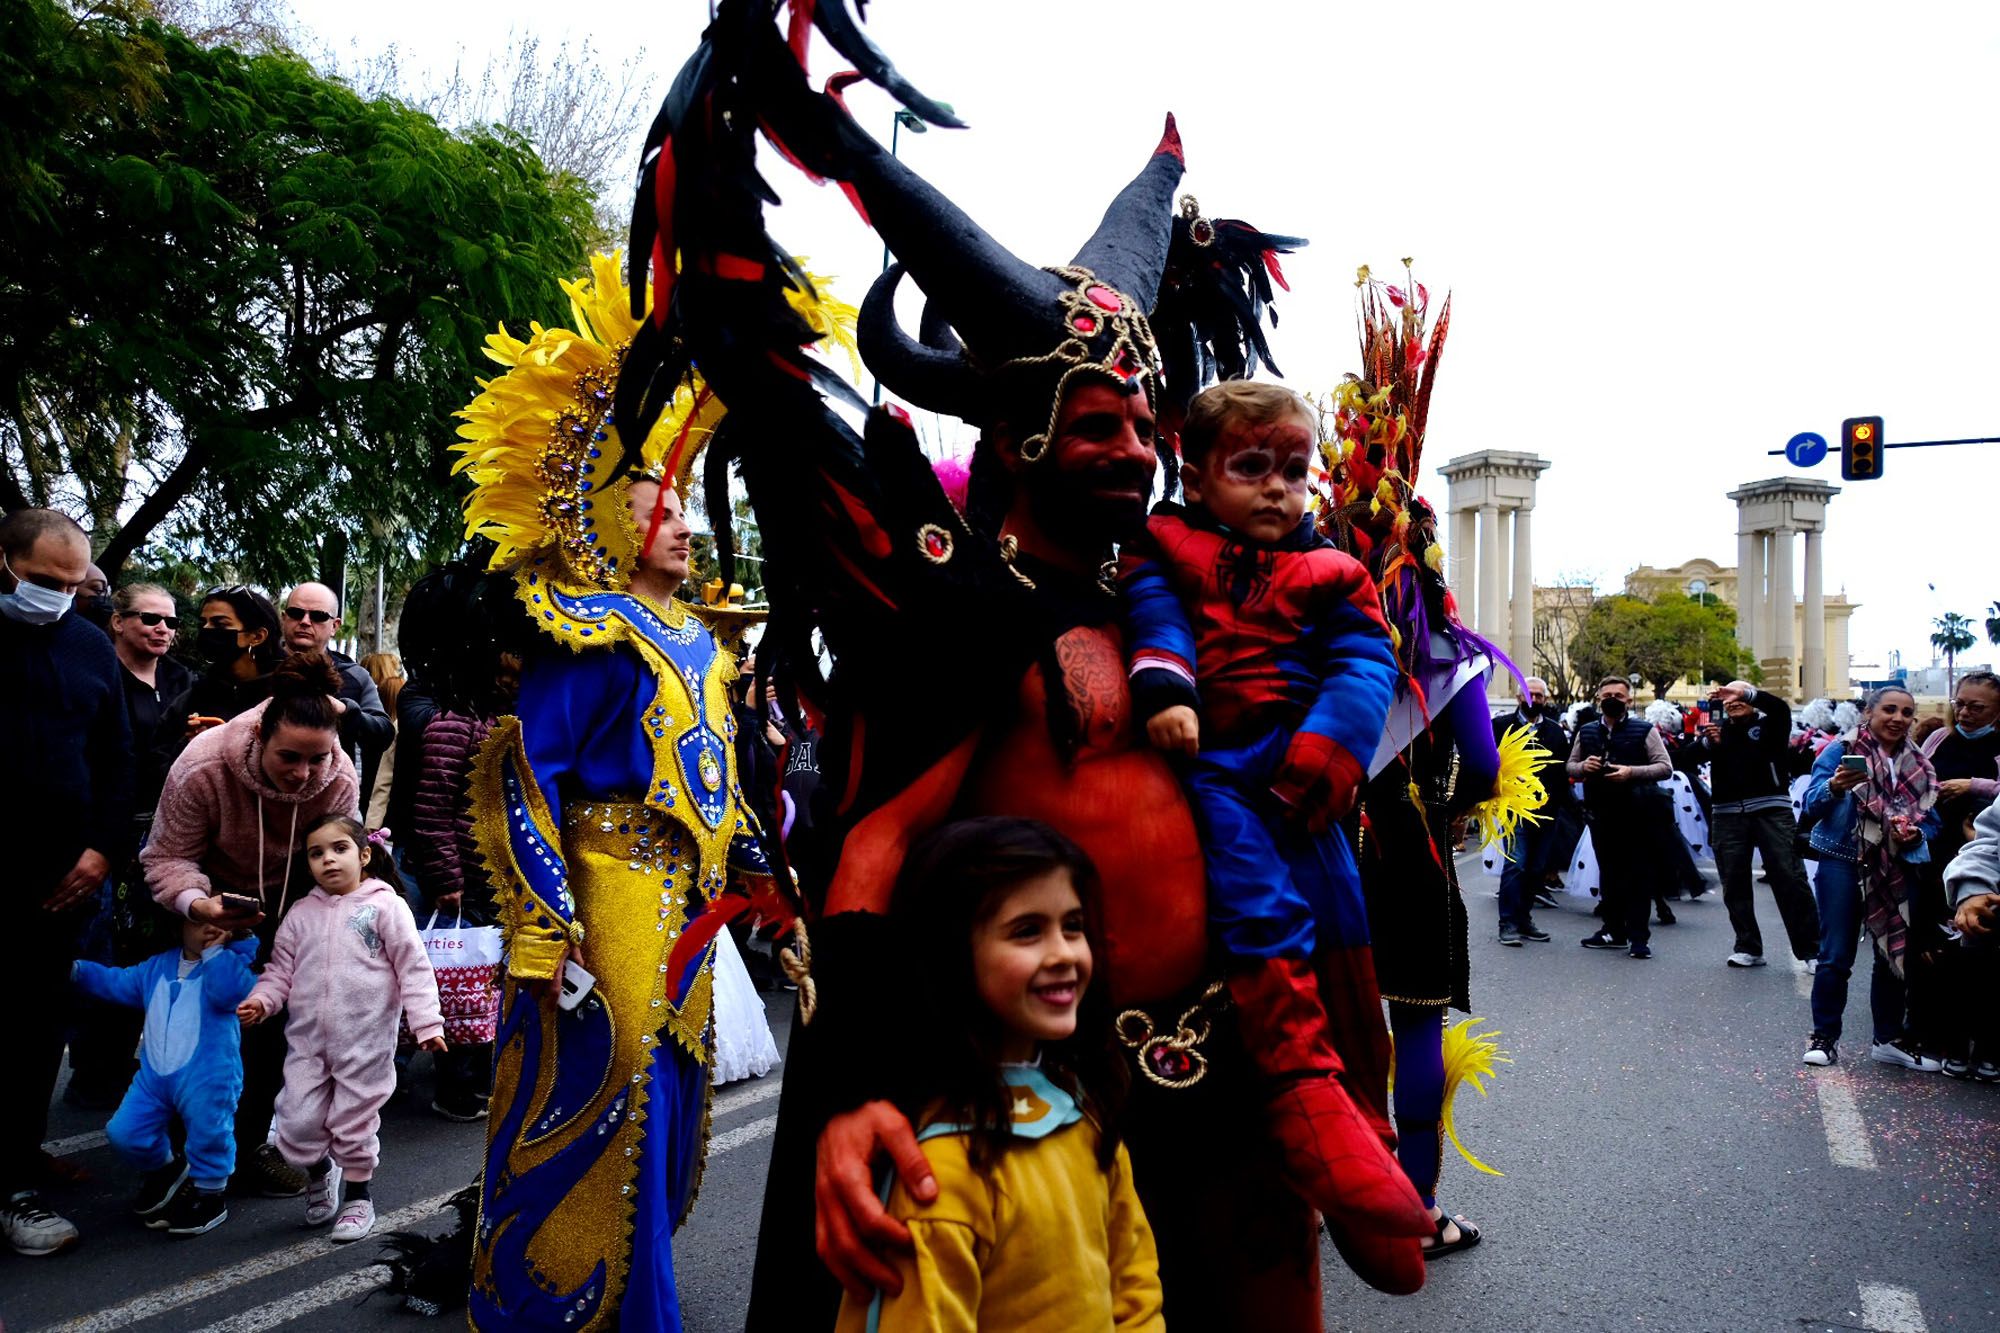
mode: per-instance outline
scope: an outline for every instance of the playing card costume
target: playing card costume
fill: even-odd
[[[1138,1188],[1158,1235],[1168,1318],[1204,1329],[1318,1327],[1317,1265],[1311,1207],[1290,1188],[1261,1131],[1263,1102],[1209,958],[1202,851],[1186,801],[1165,761],[1137,740],[1110,559],[1144,505],[1120,521],[1084,500],[1061,464],[1063,407],[1088,386],[1144,394],[1169,426],[1204,374],[1245,368],[1264,351],[1258,325],[1282,240],[1173,206],[1183,155],[1174,124],[1071,261],[1045,270],[1016,257],[854,125],[838,97],[865,75],[933,124],[957,124],[946,108],[913,90],[859,34],[843,2],[792,5],[789,41],[765,4],[726,0],[664,102],[647,148],[633,226],[633,263],[650,267],[657,300],[620,376],[618,416],[639,430],[673,402],[694,367],[730,413],[709,458],[735,460],[758,516],[772,617],[758,656],[790,714],[797,694],[826,718],[815,848],[790,847],[813,904],[818,1017],[794,1036],[762,1227],[750,1329],[823,1326],[839,1294],[813,1256],[812,1159],[827,1117],[897,1090],[889,1033],[902,1006],[887,899],[904,847],[926,828],[961,814],[1005,814],[1046,820],[1090,853],[1104,880],[1104,953],[1096,974],[1122,1009],[1117,1028],[1133,1055],[1135,1101],[1127,1134]],[[904,416],[878,408],[858,431],[822,395],[864,407],[826,367],[801,353],[810,333],[788,308],[803,279],[764,228],[772,190],[755,169],[760,132],[796,165],[845,189],[897,258],[861,307],[860,350],[881,384],[905,400],[982,427],[963,512],[948,499]],[[1089,569],[1037,558],[1002,529],[1017,496],[1067,516],[1070,548],[1095,552]],[[1395,1173],[1377,1137],[1350,1114],[1331,1176],[1360,1194]],[[809,24],[860,70],[815,89],[803,69]],[[906,274],[928,298],[915,336],[897,323],[892,296]]]
[[[685,488],[695,454],[720,418],[720,406],[695,383],[650,434],[621,436],[610,413],[614,380],[637,326],[612,258],[598,256],[589,279],[568,284],[574,329],[536,327],[525,342],[502,331],[488,338],[488,356],[506,368],[464,412],[459,451],[476,487],[466,506],[469,528],[498,544],[493,567],[511,571],[520,608],[550,642],[525,665],[516,717],[503,719],[481,747],[470,785],[475,834],[502,916],[507,962],[472,1273],[470,1320],[480,1330],[679,1328],[670,1239],[692,1203],[707,1146],[713,937],[753,894],[770,895],[772,874],[737,784],[727,688],[736,666],[679,601],[656,602],[627,590],[649,534],[632,520],[626,489],[638,474]],[[578,1006],[561,1010],[549,988],[570,945],[581,946],[596,984]],[[658,469],[671,439],[681,442],[679,471]]]

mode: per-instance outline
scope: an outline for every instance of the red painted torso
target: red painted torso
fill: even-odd
[[[1071,629],[1057,642],[1057,654],[1084,730],[1078,753],[1065,764],[1047,727],[1047,687],[1041,669],[1032,667],[1022,680],[1018,712],[1010,730],[987,744],[960,792],[959,813],[1012,815],[1043,820],[1076,841],[1095,861],[1103,881],[1105,953],[1096,966],[1117,1005],[1166,999],[1194,984],[1204,971],[1207,921],[1203,859],[1189,805],[1165,759],[1146,744],[1134,721],[1121,637],[1114,625]]]

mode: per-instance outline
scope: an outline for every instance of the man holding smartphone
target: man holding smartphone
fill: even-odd
[[[1631,687],[1623,677],[1606,677],[1595,694],[1599,718],[1580,727],[1567,764],[1568,777],[1585,785],[1585,804],[1600,869],[1604,927],[1580,942],[1585,948],[1628,950],[1633,959],[1650,959],[1650,915],[1657,873],[1649,850],[1658,844],[1651,821],[1672,819],[1672,811],[1659,784],[1671,776],[1671,762],[1657,728],[1630,713]]]
[[[1761,934],[1754,910],[1752,856],[1761,853],[1798,970],[1809,971],[1819,943],[1819,918],[1798,849],[1786,771],[1792,712],[1783,699],[1739,680],[1714,690],[1699,744],[1709,763],[1712,794],[1712,840],[1725,901],[1735,933],[1735,950],[1726,961],[1731,968],[1751,968],[1765,965]]]

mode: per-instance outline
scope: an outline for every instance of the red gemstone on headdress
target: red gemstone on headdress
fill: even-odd
[[[1073,322],[1073,327],[1077,332],[1088,334],[1095,332],[1097,325],[1097,321],[1094,317],[1086,315],[1078,315]]]
[[[1101,309],[1110,312],[1117,312],[1121,307],[1120,298],[1115,291],[1100,284],[1088,287],[1085,292],[1086,298]]]
[[[935,530],[925,534],[924,541],[926,549],[930,555],[936,558],[942,558],[947,551],[947,542],[943,533]]]

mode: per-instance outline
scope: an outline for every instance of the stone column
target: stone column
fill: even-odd
[[[1449,584],[1468,602],[1476,603],[1476,588],[1475,583],[1477,532],[1477,510],[1467,507],[1461,507],[1451,512],[1452,544],[1448,552]],[[1469,619],[1473,619],[1473,607],[1467,607],[1462,609]]]
[[[1513,511],[1512,624],[1509,652],[1524,675],[1533,673],[1534,582],[1532,564],[1531,506],[1524,505]]]
[[[1504,649],[1510,632],[1511,621],[1510,596],[1512,585],[1511,561],[1512,547],[1511,535],[1513,510],[1503,508],[1497,516],[1498,522],[1496,541],[1499,556],[1496,569],[1496,584],[1499,590],[1494,617],[1496,635],[1492,641]]]
[[[1771,657],[1791,663],[1790,670],[1796,672],[1796,662],[1793,540],[1796,534],[1792,528],[1781,528],[1771,534],[1770,582],[1767,592],[1774,635],[1769,647]],[[1796,676],[1779,683],[1785,697],[1792,697],[1798,688]]]
[[[1761,540],[1760,534],[1745,531],[1739,533],[1737,595],[1737,637],[1740,644],[1748,650],[1753,660],[1761,660]]]
[[[1503,595],[1500,580],[1499,508],[1494,504],[1489,503],[1479,506],[1479,545],[1478,596],[1475,625],[1479,633],[1490,640],[1501,637],[1500,616]]]
[[[1822,550],[1822,530],[1810,527],[1804,534],[1804,586],[1802,636],[1803,696],[1808,700],[1827,695],[1826,631],[1823,586]]]

